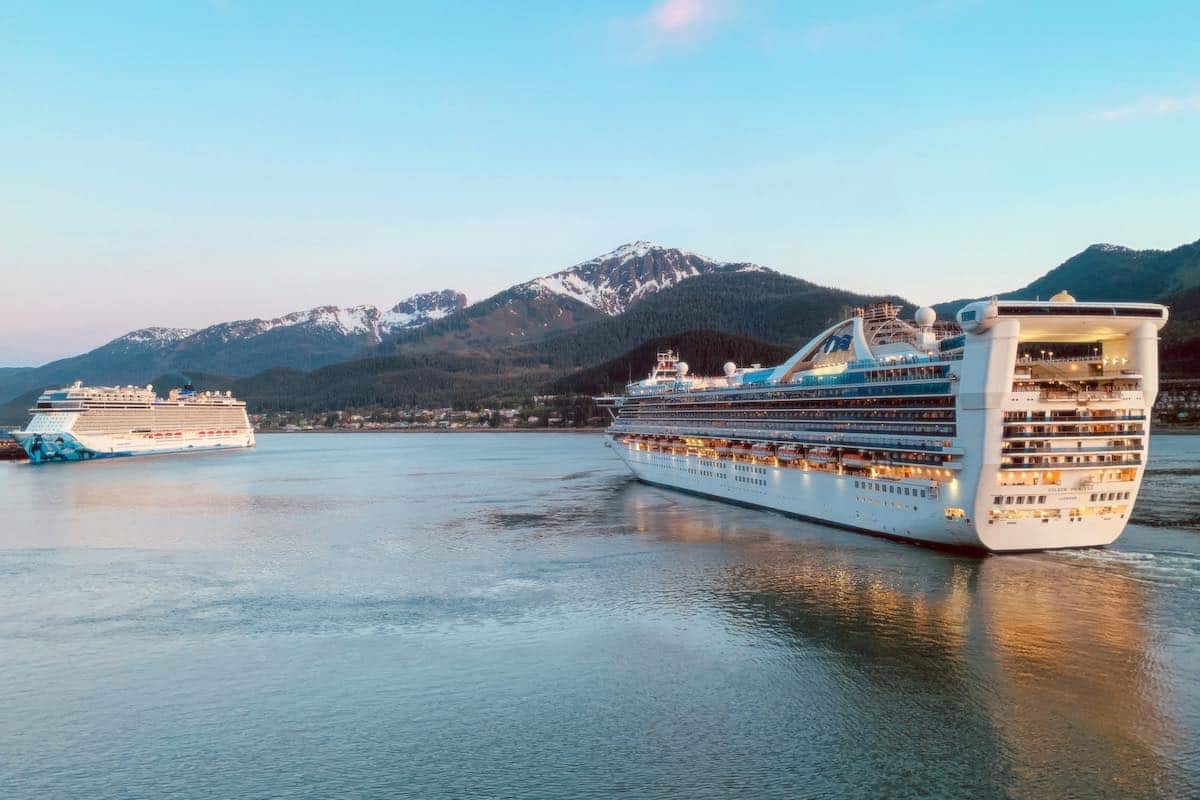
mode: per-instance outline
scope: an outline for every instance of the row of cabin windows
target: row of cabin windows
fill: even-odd
[[[925,498],[927,495],[927,490],[910,487],[856,480],[853,485],[857,489],[863,489],[884,492],[893,494]]]
[[[630,414],[642,417],[683,416],[757,417],[766,415],[789,419],[842,420],[909,420],[954,421],[955,410],[943,409],[899,408],[879,410],[841,409],[802,409],[783,407],[698,407],[675,408],[650,407],[626,409]]]
[[[1043,504],[1047,501],[1047,496],[1042,495],[1040,496],[994,496],[993,501],[994,505],[1026,505]]]
[[[1107,409],[1097,412],[1084,409],[1066,411],[1008,411],[1004,413],[1004,422],[1044,422],[1075,421],[1084,422],[1114,420],[1139,419],[1144,416],[1144,409]]]

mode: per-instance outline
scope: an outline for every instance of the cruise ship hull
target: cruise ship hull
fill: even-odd
[[[612,448],[638,480],[647,484],[734,503],[777,511],[785,514],[862,533],[949,548],[958,548],[987,552],[1020,552],[1066,548],[1096,547],[1110,544],[1120,535],[1127,521],[1122,513],[1090,518],[1085,524],[1067,520],[984,520],[981,531],[970,517],[947,519],[946,507],[962,501],[961,495],[970,495],[969,490],[954,483],[943,487],[940,496],[921,495],[922,482],[886,484],[825,471],[786,466],[759,465],[629,449],[617,441]]]
[[[149,439],[132,435],[82,434],[65,432],[37,433],[16,430],[11,434],[28,456],[32,464],[86,461],[119,457],[188,453],[254,447],[254,431],[247,430],[228,435],[216,436],[183,435],[169,438]]]

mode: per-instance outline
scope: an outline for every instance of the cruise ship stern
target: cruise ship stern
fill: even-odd
[[[1132,511],[1148,457],[1150,412],[1158,390],[1158,333],[1168,317],[1165,307],[1147,304],[1078,303],[1064,292],[1047,302],[992,301],[970,304],[957,315],[966,337],[959,420],[969,449],[979,454],[963,478],[973,485],[974,500],[970,517],[982,547],[996,552],[1103,546],[1111,543],[1123,532]]]

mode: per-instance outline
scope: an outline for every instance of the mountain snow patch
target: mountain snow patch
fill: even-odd
[[[550,294],[573,299],[610,315],[622,314],[638,299],[674,286],[686,279],[708,273],[730,271],[768,271],[755,264],[721,262],[684,250],[663,247],[647,241],[638,241],[623,245],[601,256],[515,287],[535,296]]]

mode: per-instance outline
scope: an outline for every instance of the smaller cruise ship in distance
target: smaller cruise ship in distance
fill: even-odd
[[[24,429],[10,432],[34,463],[76,461],[125,456],[178,453],[252,447],[255,443],[254,433],[246,413],[245,403],[232,397],[231,392],[195,391],[191,385],[171,390],[165,399],[158,397],[152,386],[90,387],[76,381],[72,386],[44,391],[30,411],[32,416]]]
[[[850,318],[826,329],[779,366],[742,368],[727,362],[723,377],[693,377],[674,352],[663,352],[648,379],[630,383],[622,395],[596,398],[614,417],[605,437],[635,476],[644,482],[776,510],[848,528],[928,543],[993,551],[1019,551],[1107,545],[1126,527],[1143,476],[1148,453],[1150,412],[1158,392],[1158,333],[1169,316],[1165,306],[1139,303],[1079,302],[1063,291],[1048,301],[978,301],[961,308],[954,321],[938,321],[932,308],[918,309],[912,322],[901,318],[899,305],[884,303],[856,310]]]

